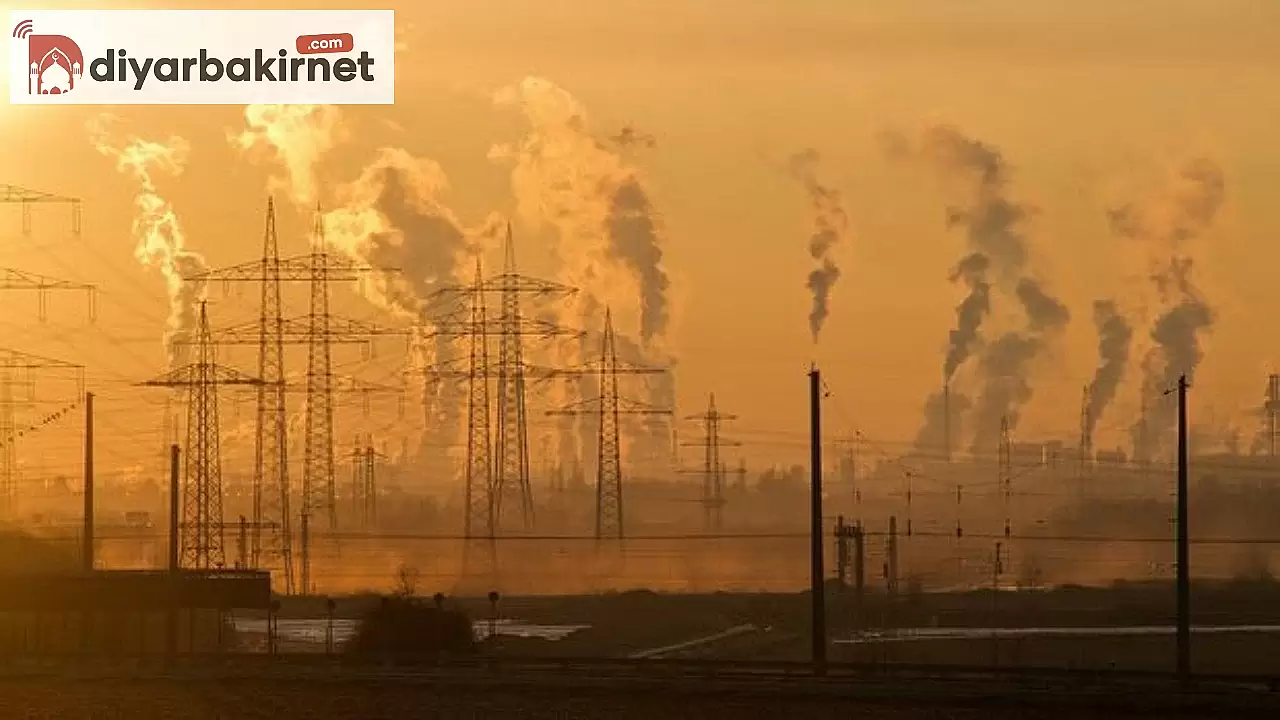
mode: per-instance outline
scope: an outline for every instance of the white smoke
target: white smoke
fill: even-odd
[[[90,122],[89,131],[94,146],[102,154],[114,160],[118,171],[133,178],[137,185],[132,232],[136,245],[135,256],[142,265],[157,267],[164,278],[169,300],[169,317],[163,341],[170,367],[176,367],[186,359],[188,342],[193,339],[198,323],[198,305],[204,297],[207,283],[185,281],[184,277],[204,272],[207,266],[202,256],[188,249],[178,216],[170,201],[159,193],[155,180],[156,172],[178,177],[184,169],[189,149],[188,143],[177,135],[162,142],[133,137],[123,140],[112,136],[110,126],[114,119],[103,114]]]

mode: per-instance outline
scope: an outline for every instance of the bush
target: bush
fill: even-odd
[[[366,660],[394,660],[400,662],[437,659],[443,656],[468,654],[474,651],[474,640],[471,621],[464,613],[425,604],[414,598],[384,597],[379,606],[364,616],[357,634],[347,646],[347,655]]]

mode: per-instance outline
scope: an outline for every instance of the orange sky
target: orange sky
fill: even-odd
[[[1189,157],[1211,157],[1226,174],[1226,201],[1216,223],[1193,251],[1206,295],[1219,313],[1191,403],[1199,417],[1235,422],[1250,436],[1266,373],[1280,358],[1280,340],[1267,330],[1280,288],[1271,278],[1280,213],[1270,195],[1280,172],[1280,98],[1273,89],[1280,67],[1280,5],[1269,1],[1075,3],[1056,9],[1010,0],[957,4],[939,0],[893,3],[845,0],[563,1],[393,2],[406,48],[397,58],[397,106],[347,110],[350,140],[326,155],[319,174],[326,187],[354,180],[379,146],[397,146],[440,163],[450,182],[441,199],[467,224],[478,225],[490,212],[516,216],[509,168],[485,158],[492,144],[517,142],[527,127],[517,113],[493,106],[492,92],[529,76],[546,77],[577,97],[602,135],[630,123],[657,138],[656,148],[635,154],[661,214],[674,317],[670,344],[679,360],[679,412],[699,411],[710,391],[746,430],[805,430],[805,371],[816,354],[832,391],[832,432],[858,429],[887,442],[914,436],[925,396],[938,386],[943,347],[962,291],[945,280],[965,245],[943,222],[954,195],[926,171],[885,161],[878,138],[885,129],[911,133],[941,122],[999,148],[1014,170],[1009,195],[1039,209],[1029,229],[1033,268],[1074,314],[1061,353],[1037,369],[1020,436],[1074,435],[1081,389],[1097,360],[1089,303],[1110,294],[1135,304],[1145,291],[1108,231],[1104,211],[1157,167]],[[84,123],[106,109],[121,118],[121,130],[155,140],[181,135],[193,148],[184,174],[158,180],[159,190],[175,204],[192,246],[216,266],[249,261],[257,251],[267,179],[276,168],[238,154],[225,138],[243,127],[243,108],[89,108],[9,107],[0,121],[6,182],[85,199],[86,235],[79,241],[63,239],[64,217],[55,209],[37,213],[35,238],[23,240],[13,210],[0,263],[102,285],[98,325],[84,330],[79,300],[53,300],[47,325],[32,326],[31,303],[18,297],[4,319],[5,345],[86,363],[102,396],[107,435],[133,440],[107,449],[109,463],[151,462],[159,452],[158,398],[127,387],[162,370],[163,287],[156,272],[135,262],[130,229],[133,186],[92,146]],[[833,252],[842,270],[820,347],[813,350],[807,328],[810,219],[802,189],[779,168],[805,146],[820,150],[824,175],[842,193],[854,232]],[[1116,445],[1137,408],[1133,373],[1099,431],[1098,447]],[[250,318],[257,309],[254,293],[227,299],[213,292],[220,317]],[[395,424],[393,402],[368,419],[348,410],[340,432]],[[289,213],[282,218],[286,254],[301,252],[306,218]],[[802,461],[801,446],[747,446],[748,458]],[[366,377],[395,376],[394,342]],[[521,249],[536,271],[544,238],[538,234]],[[373,310],[345,298],[344,310],[368,316]],[[251,354],[235,360],[251,369]]]

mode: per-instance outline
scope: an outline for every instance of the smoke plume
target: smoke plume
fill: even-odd
[[[951,283],[963,278],[970,292],[956,308],[957,326],[949,333],[949,345],[944,364],[943,375],[946,382],[951,380],[960,366],[970,357],[979,340],[979,332],[983,319],[990,311],[990,286],[986,279],[989,259],[981,253],[974,253],[963,258],[951,275]]]
[[[828,315],[831,289],[840,276],[840,272],[829,252],[848,232],[848,220],[838,191],[820,182],[817,172],[819,156],[815,149],[806,149],[791,157],[789,167],[793,177],[803,185],[810,201],[814,229],[809,240],[809,253],[818,266],[809,273],[806,284],[813,297],[809,323],[814,343],[818,342],[821,330]]]
[[[1096,300],[1093,305],[1093,318],[1098,337],[1098,350],[1099,362],[1091,382],[1085,429],[1086,437],[1091,441],[1100,418],[1115,396],[1128,364],[1132,334],[1132,330],[1126,318],[1121,314],[1117,305],[1113,300]]]
[[[1202,336],[1212,328],[1215,318],[1212,308],[1192,280],[1193,262],[1188,245],[1207,231],[1214,221],[1225,197],[1225,179],[1219,167],[1207,158],[1196,158],[1185,163],[1170,175],[1162,187],[1145,198],[1110,209],[1108,214],[1113,234],[1144,246],[1151,269],[1150,276],[1162,308],[1149,333],[1153,344],[1142,362],[1143,415],[1131,429],[1135,459],[1149,461],[1157,457],[1167,442],[1176,421],[1176,409],[1162,397],[1184,373],[1190,382],[1203,356]]]
[[[443,168],[430,159],[414,157],[399,147],[379,149],[355,180],[339,187],[335,193],[337,206],[323,215],[326,243],[352,258],[374,267],[395,268],[395,273],[373,273],[361,287],[368,300],[406,321],[419,321],[433,293],[443,285],[470,280],[461,273],[465,257],[495,238],[502,223],[493,215],[477,228],[466,228],[438,198],[448,184]],[[247,106],[245,113],[247,129],[230,137],[236,147],[271,149],[285,175],[271,181],[286,190],[296,203],[306,207],[318,198],[317,171],[324,154],[348,135],[336,106]],[[436,456],[453,441],[445,434],[457,431],[462,389],[454,381],[424,382],[421,388],[427,433],[422,442]],[[452,359],[451,342],[439,335],[431,342],[416,337],[412,360],[420,369]]]
[[[594,134],[584,107],[571,94],[545,78],[527,77],[516,85],[499,90],[493,98],[497,106],[519,109],[530,127],[517,144],[493,146],[489,158],[511,164],[511,184],[520,214],[533,229],[548,226],[553,230],[558,282],[581,289],[565,306],[561,322],[597,331],[605,306],[611,307],[618,334],[639,338],[648,365],[674,362],[665,346],[670,314],[661,222],[643,174],[620,154],[619,149],[637,145],[652,145],[640,131],[628,126],[612,139]],[[674,383],[656,386],[650,402],[667,407],[674,407]],[[587,381],[565,389],[565,404],[590,398]],[[561,449],[590,447],[586,439],[573,438],[567,422],[562,428]],[[666,445],[666,434],[655,431],[648,440],[654,448],[641,451],[651,455]],[[598,341],[583,339],[582,357],[591,357],[600,351]]]
[[[946,226],[963,230],[969,251],[952,275],[952,283],[963,278],[970,293],[957,309],[957,326],[952,332],[944,364],[944,382],[949,382],[980,341],[980,327],[990,311],[992,286],[998,287],[1018,301],[1026,317],[1025,330],[1008,332],[986,346],[979,360],[979,376],[983,386],[976,407],[974,450],[991,448],[1003,418],[1015,429],[1023,407],[1033,395],[1029,377],[1036,360],[1052,346],[1071,318],[1066,309],[1029,270],[1030,256],[1025,227],[1034,210],[1007,197],[1010,171],[999,149],[968,137],[951,127],[940,126],[926,129],[915,149],[905,138],[891,138],[890,153],[901,158],[914,154],[963,187],[965,203],[947,208]]]
[[[668,296],[669,279],[663,264],[663,244],[659,218],[642,175],[604,140],[592,133],[584,108],[573,96],[547,79],[528,77],[516,85],[500,90],[493,98],[498,105],[521,109],[531,128],[517,145],[495,145],[489,157],[512,163],[512,184],[521,214],[533,225],[550,224],[556,231],[562,280],[616,309],[635,306],[635,300],[617,295],[618,283],[634,288],[638,300],[639,336],[646,349],[664,338],[669,322]],[[616,144],[630,144],[640,131],[625,128]]]
[[[319,199],[317,169],[324,154],[345,137],[345,131],[338,108],[330,105],[248,105],[244,111],[246,128],[242,132],[229,134],[229,138],[233,145],[242,150],[268,149],[274,151],[275,159],[285,173],[285,177],[271,177],[272,190],[285,190],[297,205],[310,207]]]
[[[983,386],[976,408],[975,430],[971,450],[976,454],[994,452],[999,442],[999,430],[1006,420],[1011,431],[1017,428],[1021,414],[1021,409],[1031,398],[1033,393],[1028,379],[1032,362],[1041,350],[1042,342],[1040,338],[1027,333],[1012,331],[1003,334],[990,344],[979,360],[979,370],[983,380]]]
[[[198,323],[198,305],[204,296],[207,283],[186,281],[184,277],[204,272],[207,266],[202,256],[187,249],[185,237],[175,210],[169,200],[159,194],[153,177],[158,171],[178,177],[184,169],[189,146],[181,137],[172,137],[166,142],[151,141],[136,137],[121,142],[111,137],[109,126],[111,118],[104,115],[91,122],[89,128],[93,144],[100,153],[114,160],[118,171],[133,178],[138,187],[134,202],[135,209],[132,227],[136,259],[144,265],[158,267],[165,281],[169,303],[169,316],[163,341],[170,368],[185,362],[189,341],[193,340]]]
[[[1023,227],[1031,213],[1031,209],[1006,198],[1009,169],[998,149],[967,137],[954,128],[940,125],[926,130],[921,143],[921,154],[944,173],[964,180],[968,185],[969,200],[966,206],[948,208],[947,226],[962,228],[965,232],[970,248],[987,256],[1005,281],[1016,281],[1028,263],[1028,249]]]

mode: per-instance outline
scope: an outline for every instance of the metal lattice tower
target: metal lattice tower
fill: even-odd
[[[1280,439],[1280,403],[1280,375],[1271,374],[1268,379],[1267,398],[1263,407],[1267,418],[1267,439],[1268,455],[1273,459],[1277,456],[1278,444],[1277,440]]]
[[[703,483],[701,501],[704,511],[704,529],[708,532],[717,532],[723,529],[723,509],[726,503],[724,492],[724,482],[728,471],[721,458],[721,448],[741,445],[737,442],[725,439],[721,435],[723,421],[735,420],[736,416],[722,413],[716,408],[714,392],[709,397],[708,410],[701,414],[687,416],[685,420],[694,420],[700,422],[703,428],[703,437],[699,440],[687,444],[691,446],[704,448],[704,467],[695,472],[702,477]]]
[[[602,340],[599,403],[596,522],[595,533],[597,538],[614,537],[620,539],[624,538],[622,475],[619,430],[619,403],[616,346],[610,311],[606,310],[605,327]]]
[[[70,205],[72,212],[72,233],[77,236],[81,235],[82,216],[81,201],[77,198],[62,196],[9,184],[0,184],[0,203],[11,204],[20,204],[22,211],[22,227],[24,235],[31,235],[32,229],[31,208],[36,205],[47,204],[57,204]]]
[[[575,288],[517,274],[511,230],[508,226],[503,273],[485,280],[479,258],[473,284],[443,287],[436,294],[436,301],[451,295],[465,300],[465,308],[451,315],[422,318],[430,327],[422,337],[449,337],[468,341],[465,369],[447,369],[441,362],[424,372],[430,382],[450,378],[465,380],[468,390],[468,444],[465,499],[464,536],[471,539],[496,537],[502,531],[510,506],[520,507],[523,528],[530,529],[534,521],[527,424],[526,381],[530,376],[543,381],[561,372],[557,369],[532,367],[524,360],[524,335],[543,339],[584,336],[582,332],[564,328],[552,322],[522,316],[520,296],[559,297],[574,294]],[[496,293],[500,309],[496,319],[488,317],[488,296]],[[490,363],[489,341],[492,336],[498,336],[498,363]],[[496,393],[490,393],[490,379],[497,379]],[[496,416],[496,433],[489,427]]]
[[[999,487],[1003,495],[1005,513],[1004,526],[1004,533],[1007,538],[1011,535],[1011,513],[1012,453],[1012,440],[1008,417],[1002,416],[1001,421],[1000,438],[998,452],[998,479]]]
[[[11,518],[16,515],[21,494],[18,489],[18,468],[16,442],[25,432],[34,428],[20,429],[17,422],[16,409],[33,409],[32,394],[33,382],[29,375],[31,370],[69,370],[75,372],[77,404],[84,396],[84,368],[80,365],[6,349],[0,349],[0,518]],[[26,391],[23,397],[17,397],[16,388],[22,388]],[[27,377],[21,377],[19,371],[27,371]]]
[[[622,365],[617,358],[611,312],[606,308],[600,358],[586,367],[552,371],[552,375],[570,378],[592,376],[599,378],[599,396],[559,409],[548,411],[548,415],[593,415],[598,423],[595,536],[597,540],[608,538],[624,539],[623,514],[623,469],[621,459],[619,416],[624,415],[670,415],[672,410],[630,400],[619,395],[619,375],[663,374],[665,369]]]
[[[465,478],[465,497],[466,515],[464,525],[464,536],[469,540],[476,538],[491,538],[495,537],[494,504],[491,498],[493,482],[489,405],[489,377],[485,296],[482,280],[481,261],[476,259],[475,288],[471,296],[469,354],[467,456]]]
[[[288,472],[288,437],[284,370],[283,333],[279,252],[273,199],[269,197],[261,265],[262,280],[259,326],[259,377],[264,383],[257,388],[255,458],[252,490],[253,510],[249,560],[252,568],[268,567],[279,570],[284,580],[285,594],[294,594],[294,583],[290,503],[291,491]]]
[[[364,280],[369,274],[398,272],[395,268],[375,268],[343,258],[330,257],[323,241],[323,217],[318,210],[309,254],[278,260],[278,242],[275,231],[274,204],[270,201],[268,209],[268,230],[262,259],[189,276],[186,280],[222,281],[226,285],[241,282],[254,282],[262,285],[263,305],[258,322],[217,331],[216,338],[218,344],[258,345],[260,366],[274,364],[273,346],[304,344],[328,357],[329,346],[341,342],[367,344],[372,335],[403,334],[407,331],[390,331],[366,323],[335,318],[327,313],[328,283]],[[286,462],[280,465],[273,482],[267,463],[274,441],[260,438],[264,448],[260,466],[255,448],[255,495],[264,498],[256,507],[262,514],[249,525],[258,536],[258,563],[277,564],[285,575],[287,591],[309,590],[309,571],[308,534],[301,533],[301,579],[295,585],[292,565],[282,559],[285,542],[293,555],[291,503],[280,502],[279,518],[272,517],[274,501],[268,487],[290,487]],[[275,321],[270,304],[279,297],[279,282],[308,282],[311,286],[312,306],[309,315]],[[267,384],[265,428],[277,428],[279,452],[287,458],[287,440],[281,429],[287,427],[286,403],[270,391],[273,385]],[[336,479],[331,472],[320,484],[322,503],[318,510],[330,509],[330,491]],[[300,522],[308,507],[307,466],[305,462]],[[309,432],[307,439],[320,457],[326,455]],[[278,544],[281,549],[280,559],[272,563],[272,548]],[[318,296],[326,310],[322,317],[315,312]],[[333,457],[332,435],[330,431],[327,455]],[[329,519],[336,520],[336,501]],[[276,244],[275,262],[269,244]],[[327,329],[322,334],[315,333],[317,327]],[[331,402],[328,427],[332,428]],[[277,354],[283,367],[283,351]]]
[[[96,320],[96,287],[91,284],[74,282],[9,268],[0,268],[0,290],[13,291],[25,291],[36,292],[38,299],[38,319],[43,323],[47,318],[47,296],[50,291],[72,291],[85,292],[88,300],[88,314],[91,321]]]
[[[501,311],[498,321],[500,329],[497,386],[497,430],[494,474],[494,522],[501,527],[505,508],[518,502],[523,526],[527,531],[534,527],[534,506],[530,482],[529,451],[522,335],[522,323],[514,245],[510,226],[508,226],[505,247],[504,270],[497,282],[501,293]]]
[[[0,438],[4,442],[0,449],[0,518],[14,519],[17,497],[17,462],[15,444],[11,439],[16,435],[16,427],[12,373],[4,368],[0,373]]]
[[[352,470],[352,505],[357,522],[361,528],[370,529],[376,525],[377,505],[376,462],[380,455],[372,447],[372,435],[366,437],[364,446],[359,436],[356,437],[351,456]]]
[[[308,529],[317,512],[326,512],[330,529],[337,528],[336,474],[334,449],[331,347],[329,340],[328,249],[324,233],[323,218],[318,209],[311,251],[311,262],[308,361],[306,376],[304,455],[301,502],[302,521]],[[303,595],[311,592],[311,552],[309,532],[303,531],[301,588]]]
[[[1080,430],[1079,449],[1078,472],[1081,477],[1085,477],[1089,475],[1092,467],[1094,455],[1090,412],[1092,389],[1091,384],[1083,387],[1080,414]]]
[[[202,301],[196,341],[198,361],[143,384],[150,386],[188,388],[187,436],[182,489],[182,521],[180,525],[180,562],[183,567],[194,569],[220,568],[226,565],[223,536],[220,437],[217,395],[220,385],[253,385],[262,383],[258,378],[250,378],[217,364],[207,314],[207,304]]]

